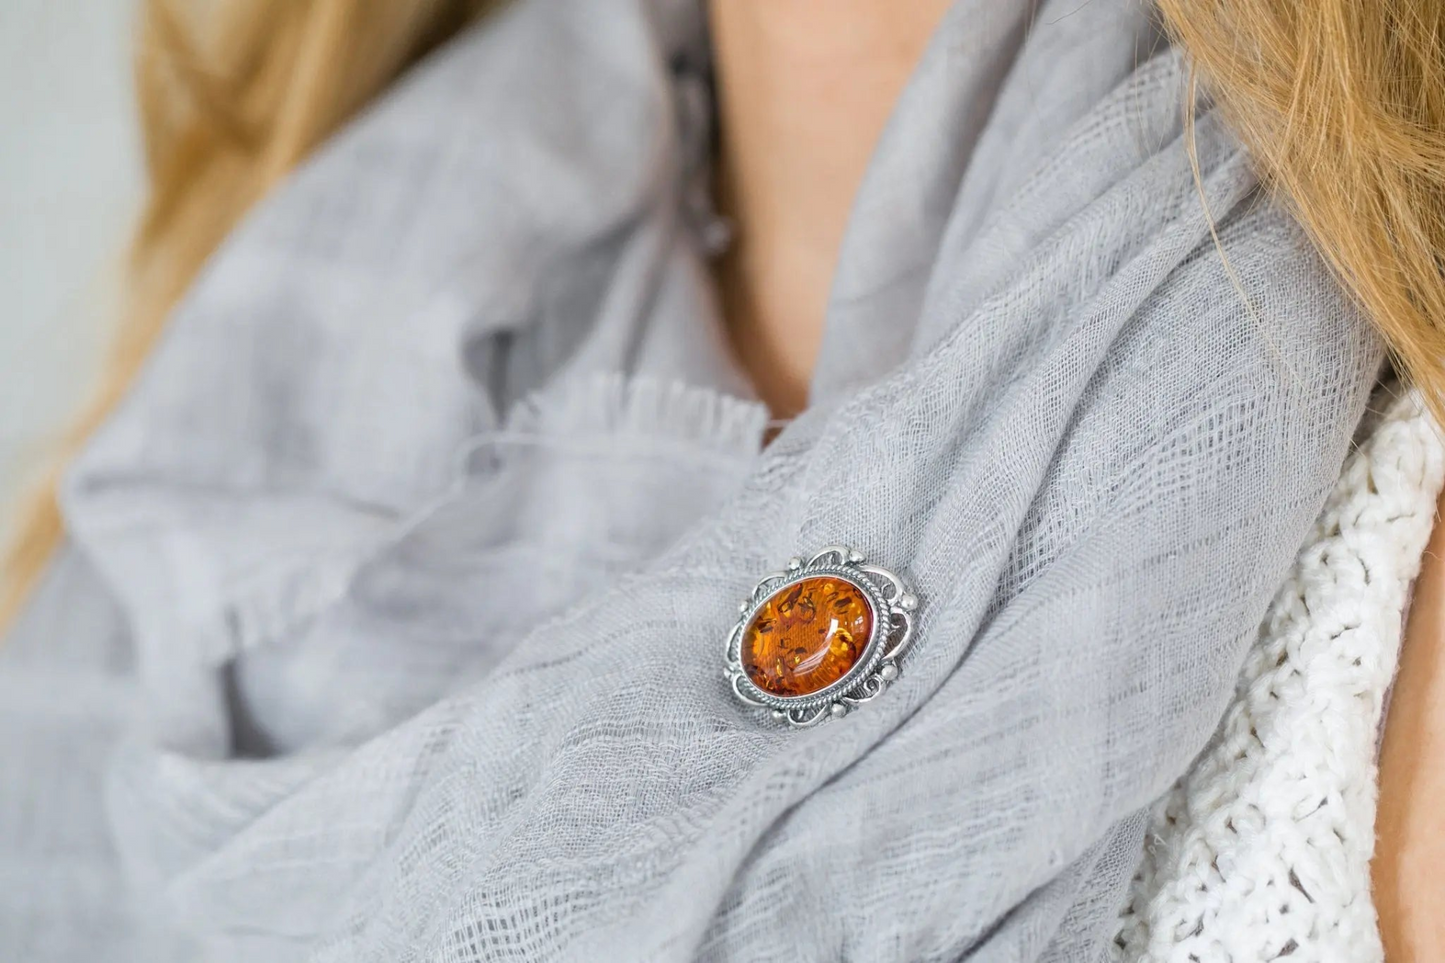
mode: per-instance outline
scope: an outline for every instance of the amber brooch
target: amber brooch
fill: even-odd
[[[740,607],[740,617],[727,637],[726,674],[734,695],[746,705],[770,709],[774,718],[796,727],[812,726],[827,718],[838,718],[881,694],[899,674],[899,659],[911,641],[917,600],[897,574],[866,563],[863,554],[843,546],[828,546],[807,559],[792,558],[785,571],[763,577]]]

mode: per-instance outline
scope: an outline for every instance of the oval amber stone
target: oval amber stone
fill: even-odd
[[[844,676],[863,655],[873,628],[873,612],[863,592],[849,581],[831,576],[816,576],[785,586],[764,602],[744,629],[741,641],[741,665],[751,681],[763,691],[778,697],[798,697],[818,692]]]

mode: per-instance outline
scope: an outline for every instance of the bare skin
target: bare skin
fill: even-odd
[[[1424,558],[1413,601],[1387,721],[1380,760],[1376,855],[1372,866],[1374,893],[1388,963],[1427,963],[1445,958],[1445,804],[1445,669],[1445,525],[1438,521],[1445,509],[1444,498],[1437,509],[1437,523]]]
[[[916,62],[950,0],[715,0],[710,6],[721,115],[719,204],[737,226],[736,242],[717,270],[733,348],[774,415],[790,418],[807,405],[809,381],[822,338],[827,297],[849,211],[875,143]],[[1445,864],[1445,673],[1445,524],[1435,531],[1417,590],[1381,756],[1377,854],[1373,866],[1375,895],[1390,963],[1445,959],[1445,888],[1438,869]]]
[[[822,339],[826,303],[846,222],[872,150],[893,107],[950,0],[715,0],[709,7],[719,93],[721,126],[718,201],[736,225],[735,243],[718,267],[718,280],[734,350],[775,416],[791,417],[807,406],[809,381]]]

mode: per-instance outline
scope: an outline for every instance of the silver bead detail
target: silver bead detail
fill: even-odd
[[[866,553],[845,545],[831,544],[810,553],[787,558],[784,568],[763,576],[738,606],[738,616],[725,641],[725,680],[739,702],[786,726],[804,728],[853,715],[853,711],[877,696],[902,674],[898,658],[905,656],[914,635],[917,618],[913,611],[923,605],[901,576],[867,560]],[[785,592],[799,585],[798,592],[820,590],[814,583],[825,578],[848,584],[867,606],[869,616],[866,641],[836,683],[795,692],[787,684],[769,687],[754,681],[743,667],[762,653],[749,649],[750,620]],[[858,617],[855,598],[848,601],[852,617]]]

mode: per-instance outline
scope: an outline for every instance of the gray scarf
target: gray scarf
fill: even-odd
[[[106,810],[141,916],[185,931],[215,958],[338,960],[1100,960],[1113,935],[1150,806],[1185,769],[1216,727],[1255,627],[1335,478],[1382,352],[1206,104],[1194,128],[1197,184],[1181,124],[1189,71],[1134,2],[959,0],[936,35],[878,146],[843,247],[809,409],[762,450],[766,416],[726,351],[706,261],[725,232],[706,204],[710,127],[706,43],[697,5],[686,0],[520,0],[433,57],[326,147],[237,231],[182,303],[143,378],[71,472],[64,499],[75,542],[129,620],[143,711],[109,762]],[[754,582],[792,557],[842,542],[907,577],[922,601],[900,678],[847,718],[797,731],[738,704],[723,678],[723,641]]]

